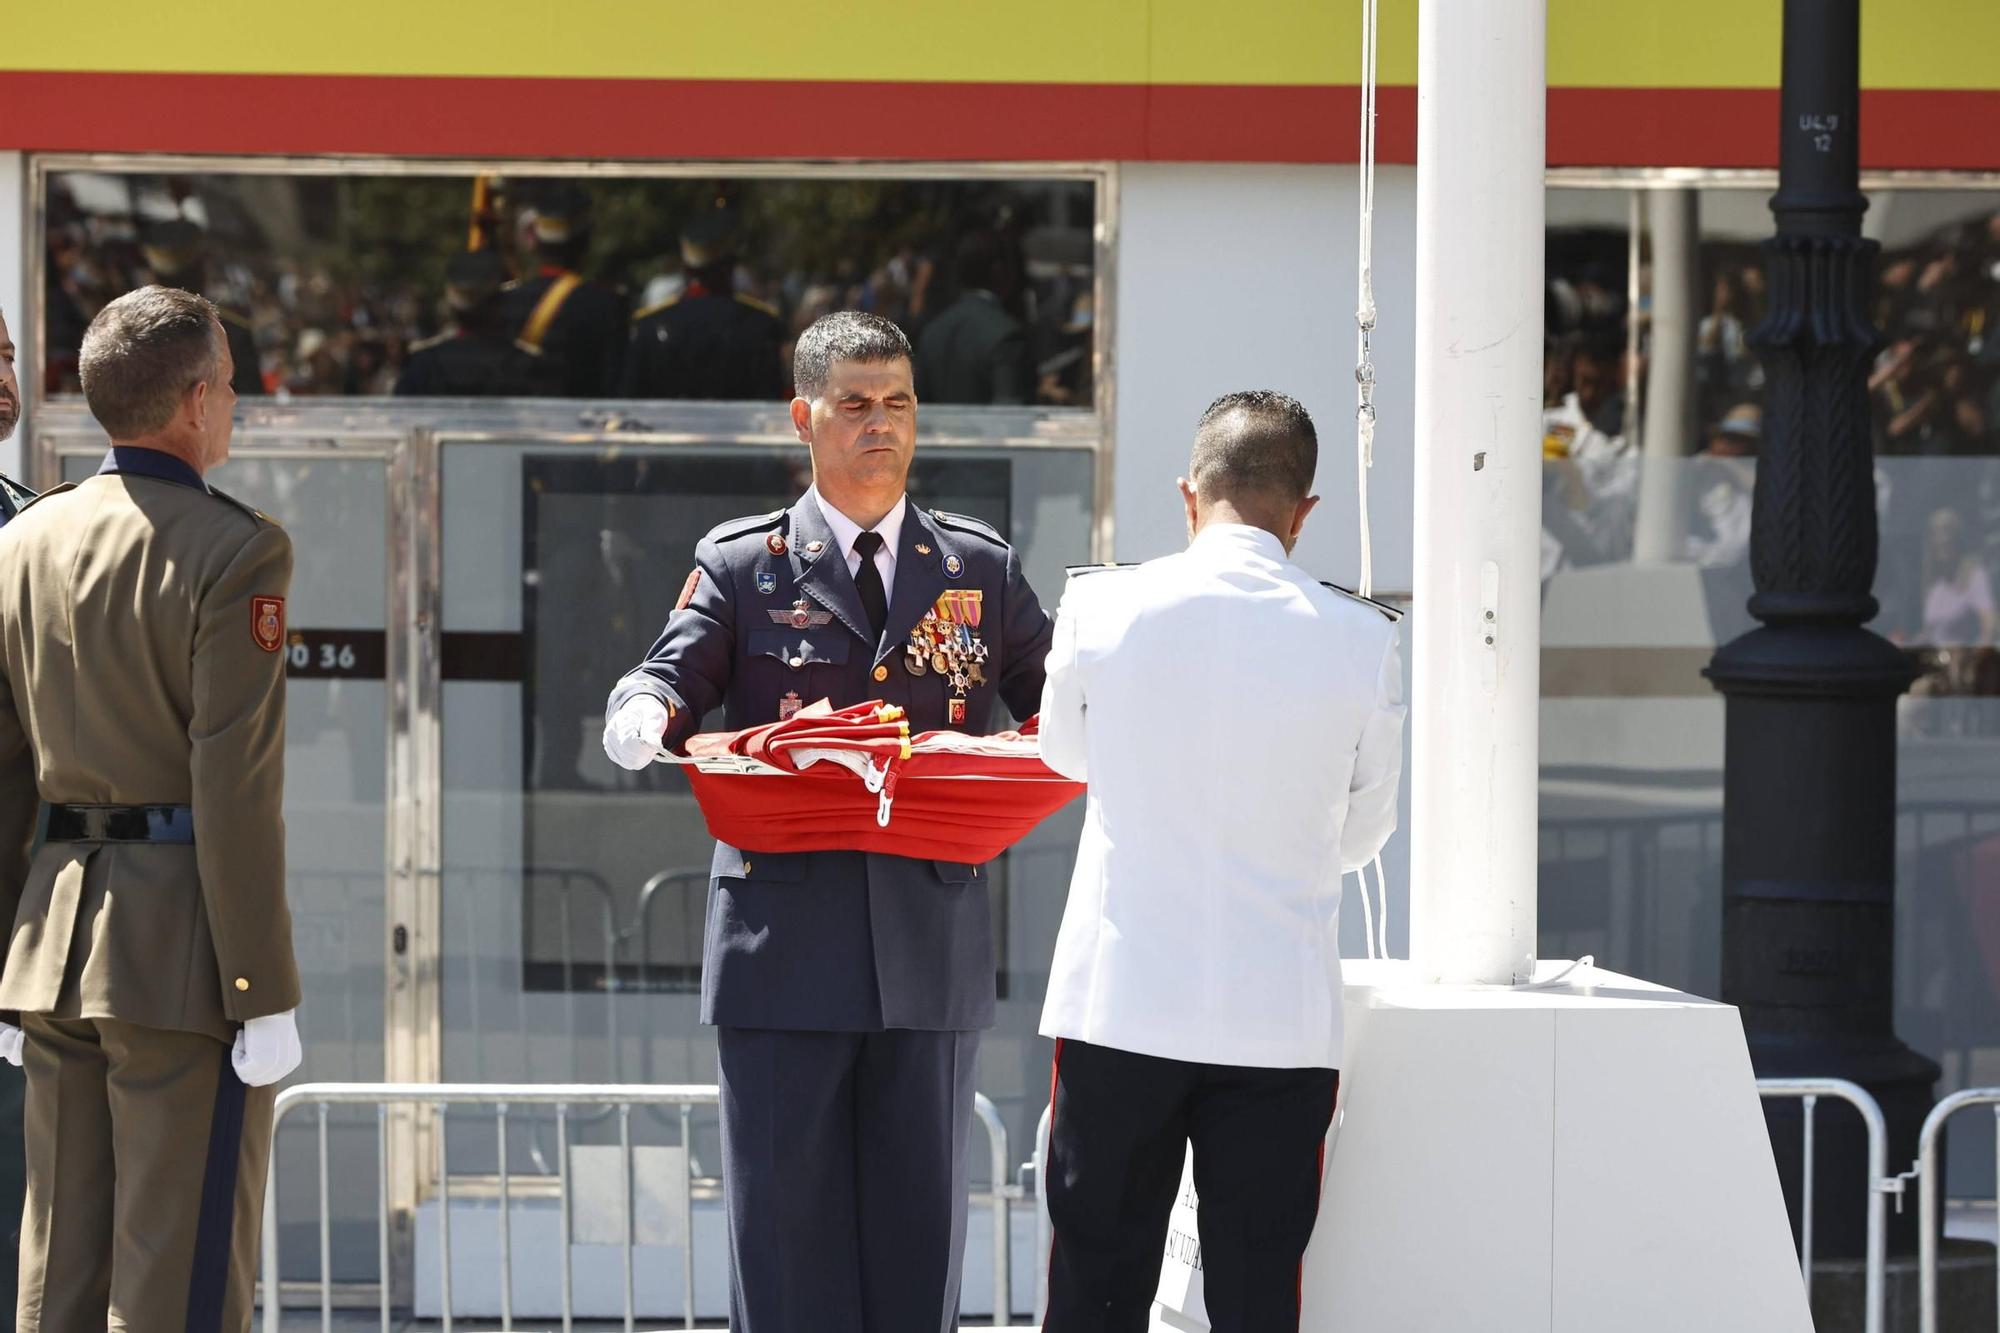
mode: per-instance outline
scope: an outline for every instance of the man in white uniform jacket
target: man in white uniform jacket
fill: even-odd
[[[1058,613],[1041,712],[1041,754],[1053,769],[1089,785],[1084,831],[1054,958],[1041,1032],[1056,1039],[1048,1192],[1054,1231],[1047,1333],[1144,1331],[1187,1145],[1193,1144],[1207,1310],[1214,1333],[1269,1333],[1298,1326],[1300,1260],[1316,1220],[1324,1141],[1334,1108],[1343,1038],[1337,920],[1342,874],[1373,859],[1394,828],[1404,714],[1394,612],[1316,582],[1288,558],[1315,499],[1316,435],[1304,407],[1282,394],[1249,391],[1219,398],[1201,418],[1183,491],[1191,542],[1184,552],[1140,565],[1073,576]]]

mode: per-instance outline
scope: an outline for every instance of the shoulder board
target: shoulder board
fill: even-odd
[[[522,284],[522,280],[518,278],[513,278],[503,283],[501,289],[504,292],[510,292],[519,288]]]
[[[927,511],[933,520],[951,530],[976,535],[1003,546],[1007,545],[1006,539],[995,529],[979,519],[936,509]]]
[[[77,483],[63,483],[39,494],[21,504],[20,511],[22,512],[51,497],[73,491],[77,488]]]
[[[719,542],[754,533],[764,532],[776,526],[789,511],[781,509],[765,514],[734,519],[718,525],[707,534],[706,540]]]
[[[242,511],[261,524],[272,526],[280,526],[270,517],[247,503],[211,486],[208,491],[212,496],[229,504]]]
[[[775,318],[780,318],[779,311],[773,305],[754,297],[740,293],[733,293],[733,297],[736,302],[751,309]]]
[[[1138,562],[1121,562],[1117,563],[1086,564],[1067,566],[1065,572],[1068,577],[1074,578],[1092,574],[1135,569],[1139,567]]]
[[[1372,608],[1383,615],[1392,623],[1398,623],[1406,614],[1398,608],[1372,598],[1364,596],[1353,590],[1328,581],[1320,581],[1322,586],[1347,598]]]
[[[673,307],[682,299],[680,293],[664,300],[635,311],[631,317],[632,322],[636,323]]]
[[[410,344],[407,350],[411,354],[426,351],[449,342],[456,335],[451,331],[447,330],[431,337]]]

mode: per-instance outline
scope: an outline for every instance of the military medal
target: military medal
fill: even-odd
[[[776,531],[767,536],[766,545],[767,549],[773,556],[782,556],[786,553],[788,548],[784,537]]]
[[[944,568],[948,577],[955,579],[959,577],[963,570],[963,562],[957,554],[948,554],[944,560]]]
[[[800,711],[802,707],[802,701],[800,696],[795,690],[784,695],[779,702],[778,709],[778,721],[788,720]]]
[[[966,702],[965,698],[955,697],[948,701],[948,710],[949,722],[953,725],[964,725],[967,717]]]

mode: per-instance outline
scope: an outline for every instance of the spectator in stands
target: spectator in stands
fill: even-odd
[[[635,315],[618,391],[620,397],[648,399],[697,399],[775,402],[786,392],[787,378],[780,354],[786,326],[773,306],[734,289],[739,247],[735,222],[727,209],[711,208],[694,215],[681,230],[680,247],[686,282],[679,293]]]
[[[1586,565],[1629,558],[1638,478],[1638,459],[1622,429],[1622,398],[1610,397],[1619,351],[1603,343],[1582,342],[1567,352],[1568,391],[1557,405],[1544,410],[1544,455],[1547,477],[1544,505],[1544,525],[1562,548],[1562,563]],[[1552,392],[1552,383],[1545,371],[1545,394]]]
[[[543,192],[525,228],[532,239],[534,272],[506,289],[501,302],[511,335],[524,353],[544,359],[548,367],[537,380],[556,385],[561,396],[576,398],[610,397],[615,391],[624,354],[628,324],[623,297],[610,288],[585,279],[579,271],[588,252],[592,218],[589,197],[576,186],[565,185]]]
[[[1694,511],[1684,555],[1693,563],[1706,569],[1742,565],[1748,560],[1754,481],[1754,459],[1761,437],[1761,407],[1748,401],[1734,405],[1710,433],[1704,452],[1693,460],[1690,471]]]
[[[408,361],[394,387],[396,396],[470,397],[544,396],[557,392],[557,386],[538,379],[548,368],[546,359],[528,354],[515,345],[499,300],[506,274],[504,263],[494,251],[484,250],[457,254],[447,263],[445,303],[451,320],[443,333],[411,346]]]
[[[235,367],[231,387],[239,398],[266,393],[258,348],[250,318],[244,311],[221,299],[221,293],[210,289],[204,230],[187,219],[174,219],[158,223],[147,232],[141,251],[153,281],[206,297],[216,305]]]
[[[1996,608],[1988,573],[1982,561],[1966,544],[1963,517],[1955,510],[1946,508],[1935,511],[1930,519],[1923,572],[1924,616],[1920,642],[1935,647],[1990,646],[1995,642]]]
[[[1028,401],[1031,386],[1026,327],[1007,309],[1003,298],[1014,286],[1011,262],[997,233],[981,229],[962,236],[957,249],[958,298],[925,326],[917,345],[916,380],[919,397],[925,402],[963,404],[1018,404]]]

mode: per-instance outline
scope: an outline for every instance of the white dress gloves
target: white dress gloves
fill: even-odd
[[[302,1047],[294,1011],[250,1019],[236,1036],[231,1062],[238,1077],[246,1086],[259,1087],[276,1083],[295,1070],[302,1062]]]
[[[663,735],[672,715],[668,705],[656,696],[640,694],[635,696],[620,707],[606,725],[603,741],[606,754],[615,763],[631,771],[642,771],[661,756]]]
[[[247,1086],[263,1086],[278,1082],[297,1068],[302,1060],[302,1047],[295,1020],[295,1010],[250,1020],[237,1035],[232,1054],[232,1064],[240,1080]],[[0,1022],[0,1057],[15,1067],[22,1066],[24,1034],[19,1027]]]

